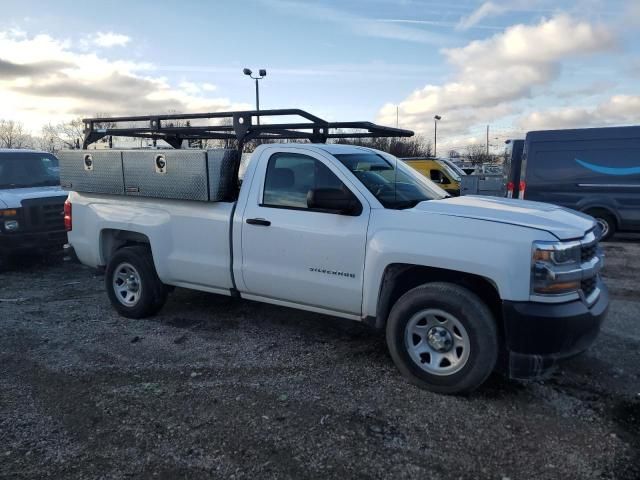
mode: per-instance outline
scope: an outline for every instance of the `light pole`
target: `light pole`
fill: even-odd
[[[434,118],[434,157],[437,156],[437,122],[443,118],[439,115],[435,115]]]
[[[252,75],[252,70],[248,68],[244,68],[243,71],[244,74],[255,80],[256,102],[256,110],[258,111],[260,110],[259,105],[259,86],[258,81],[264,78],[267,74],[266,69],[259,69],[259,75],[255,76]],[[258,114],[257,119],[257,124],[260,125],[260,118]]]

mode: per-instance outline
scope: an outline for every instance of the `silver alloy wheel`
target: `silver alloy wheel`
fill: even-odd
[[[596,222],[600,225],[601,229],[601,237],[603,238],[607,236],[609,232],[610,227],[608,222],[605,219],[596,217]]]
[[[115,294],[118,299],[124,306],[131,307],[135,306],[139,301],[142,291],[142,287],[140,275],[134,266],[129,263],[124,262],[119,264],[114,271],[112,284]]]
[[[470,341],[466,330],[462,324],[454,315],[439,309],[428,308],[420,311],[413,315],[405,327],[405,346],[412,360],[423,370],[431,374],[442,376],[454,374],[463,368],[467,363],[470,352]]]

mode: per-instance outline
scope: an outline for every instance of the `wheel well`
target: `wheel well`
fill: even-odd
[[[100,251],[103,264],[106,265],[113,254],[118,250],[127,246],[139,245],[150,246],[150,239],[145,235],[137,232],[115,229],[105,229],[101,231],[100,242]]]
[[[502,328],[502,303],[496,286],[489,280],[479,275],[439,268],[406,264],[391,264],[385,270],[381,284],[378,301],[375,323],[375,328],[382,328],[386,324],[387,318],[395,302],[406,292],[422,284],[433,282],[448,282],[465,287],[480,297],[490,309],[496,320],[499,332]]]
[[[619,221],[617,214],[611,209],[607,207],[597,206],[590,206],[592,207],[584,208],[582,211],[587,214],[594,216],[594,213],[601,211],[606,213],[611,216],[615,223],[615,227],[618,227]]]

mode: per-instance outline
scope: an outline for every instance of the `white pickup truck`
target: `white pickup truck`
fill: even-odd
[[[558,360],[584,351],[596,337],[609,305],[608,291],[598,275],[603,259],[597,244],[597,226],[593,218],[548,204],[477,196],[449,197],[441,188],[389,154],[363,147],[329,144],[269,144],[259,146],[252,155],[235,201],[204,202],[71,192],[65,210],[70,244],[81,263],[94,267],[106,267],[106,290],[116,311],[129,318],[152,316],[164,305],[171,286],[194,289],[326,314],[367,323],[386,332],[387,346],[398,369],[416,385],[442,393],[465,393],[481,385],[494,370],[500,369],[513,378],[529,378],[541,375]]]
[[[58,173],[58,159],[50,153],[33,150],[9,149],[0,149],[0,271],[5,262],[16,261],[19,254],[28,254],[39,253],[46,257],[62,255],[67,236],[64,228],[62,212],[67,193],[61,189]]]

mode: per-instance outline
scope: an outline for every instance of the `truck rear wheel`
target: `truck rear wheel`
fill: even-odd
[[[474,293],[459,285],[438,282],[422,285],[407,292],[393,305],[386,327],[386,339],[391,356],[398,369],[415,385],[434,392],[450,394],[467,393],[479,387],[493,371],[498,355],[498,336],[494,318],[486,304]]]
[[[105,273],[105,286],[112,305],[120,315],[130,318],[143,318],[153,315],[158,312],[165,302],[167,297],[167,290],[158,277],[153,262],[151,253],[147,247],[141,246],[123,247],[115,253],[109,261]]]

